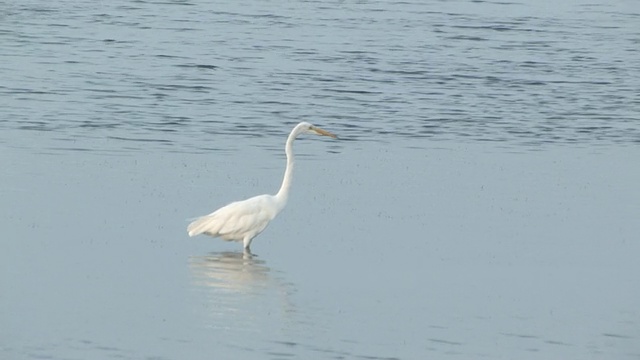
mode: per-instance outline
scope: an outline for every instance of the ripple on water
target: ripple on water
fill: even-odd
[[[365,6],[318,7],[319,19],[297,8],[275,10],[257,5],[242,10],[226,8],[192,12],[164,3],[135,6],[110,4],[94,15],[81,6],[71,9],[61,5],[13,7],[3,45],[12,49],[3,56],[4,83],[0,89],[5,98],[4,111],[8,116],[1,128],[61,133],[58,139],[77,140],[88,135],[76,126],[90,121],[94,137],[171,143],[171,152],[208,148],[208,133],[235,136],[282,136],[293,122],[304,120],[327,125],[351,141],[386,141],[416,139],[501,142],[505,147],[524,148],[558,145],[635,145],[640,140],[640,126],[636,120],[640,105],[634,98],[640,85],[640,65],[635,60],[639,51],[632,38],[635,15],[610,4],[578,4],[576,9],[560,9],[555,13],[536,12],[536,7],[503,3],[469,4],[470,8],[449,4],[438,6],[410,2],[392,12]],[[83,31],[82,20],[102,25],[91,32]],[[246,126],[268,128],[266,132],[247,131]],[[160,125],[157,118],[181,118]],[[192,38],[193,30],[212,36]],[[145,12],[149,21],[139,22],[139,13]],[[487,7],[502,8],[501,12],[486,12]],[[134,137],[128,134],[132,128],[138,131]],[[578,8],[582,15],[571,16]]]

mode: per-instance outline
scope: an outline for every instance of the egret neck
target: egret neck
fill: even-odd
[[[293,171],[294,167],[294,156],[292,147],[294,141],[298,134],[298,131],[293,131],[289,136],[286,142],[285,150],[287,162],[282,184],[278,192],[275,196],[279,212],[284,208],[288,200],[289,192],[291,187]]]

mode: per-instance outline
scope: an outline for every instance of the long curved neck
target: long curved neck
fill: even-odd
[[[289,136],[286,142],[285,150],[287,161],[286,167],[282,184],[278,192],[275,196],[280,210],[285,206],[288,199],[289,193],[291,187],[294,164],[293,143],[297,134],[293,131]]]

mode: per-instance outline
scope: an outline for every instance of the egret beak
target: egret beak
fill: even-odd
[[[325,136],[328,136],[335,139],[338,137],[334,134],[325,130],[321,129],[317,127],[313,127],[313,129],[317,134]]]

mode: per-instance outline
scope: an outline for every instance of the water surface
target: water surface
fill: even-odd
[[[639,264],[640,171],[638,167],[640,63],[638,53],[640,8],[633,2],[389,2],[203,3],[186,1],[158,2],[56,3],[30,1],[0,5],[0,145],[0,226],[0,357],[10,359],[209,359],[213,358],[280,359],[564,358],[640,358]],[[294,144],[298,159],[289,206],[252,245],[255,255],[242,254],[239,244],[186,235],[187,220],[234,200],[278,190],[284,168],[284,141],[293,124],[305,119],[340,135],[340,140],[304,136]]]

